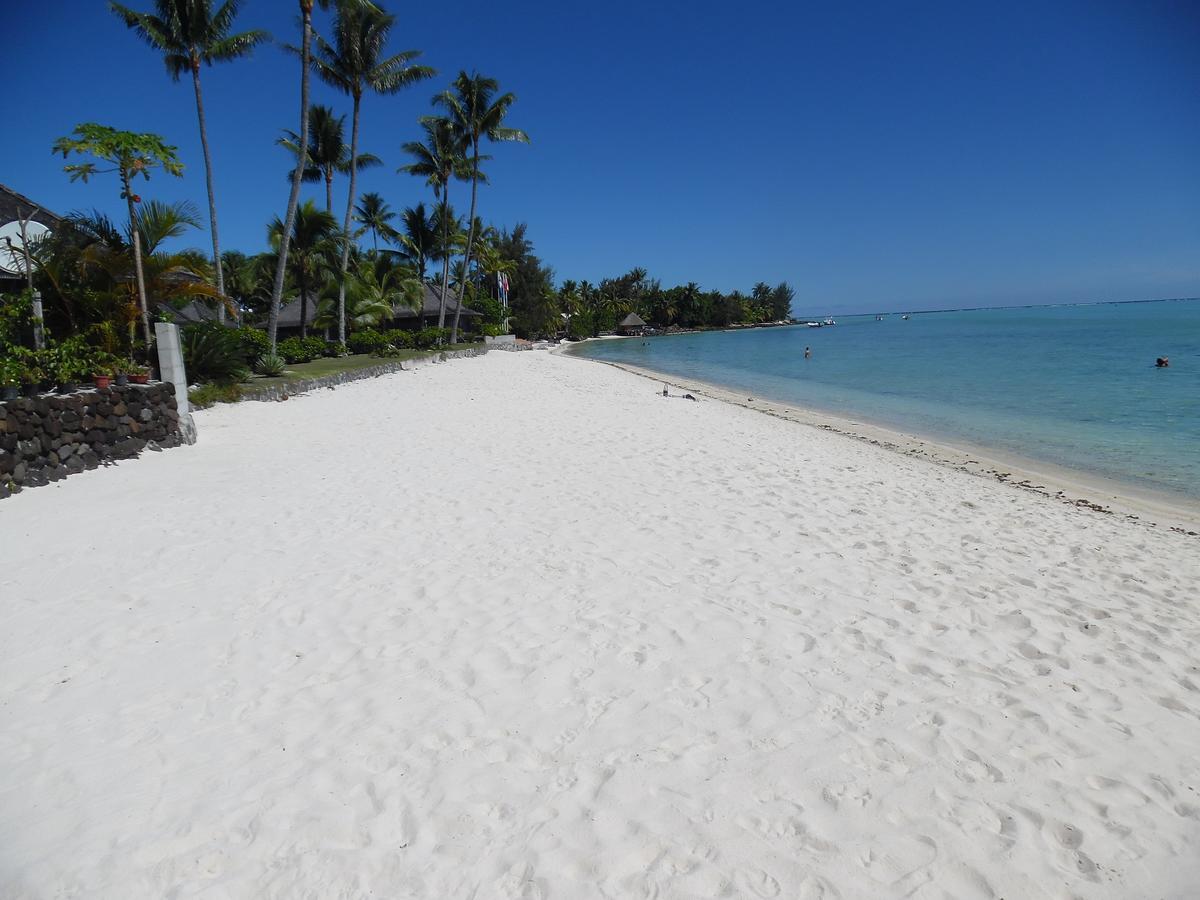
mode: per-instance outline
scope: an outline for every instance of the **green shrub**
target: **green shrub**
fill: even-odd
[[[507,333],[506,329],[501,325],[485,323],[481,327],[481,333],[486,336],[496,337],[501,336]]]
[[[376,352],[386,346],[389,342],[387,336],[375,329],[365,329],[352,333],[348,339],[347,344],[351,352],[359,354]]]
[[[333,341],[331,342],[325,342],[324,353],[325,357],[338,357],[348,355],[347,345],[344,343]]]
[[[414,333],[410,331],[402,329],[393,329],[385,332],[388,344],[398,349],[408,349],[414,347]]]
[[[395,358],[408,355],[409,351],[404,348],[397,347],[391,344],[387,344],[372,355],[382,358]]]
[[[428,349],[442,345],[448,342],[450,334],[450,329],[446,328],[428,327],[415,332],[413,336],[414,346],[418,349]]]
[[[201,409],[209,407],[217,403],[230,403],[239,401],[241,397],[241,386],[235,382],[230,384],[206,384],[188,392],[188,400],[193,407]]]
[[[242,345],[244,357],[248,365],[254,366],[259,360],[270,352],[268,333],[264,330],[248,327],[240,328],[236,333]]]
[[[283,374],[285,367],[285,361],[277,355],[268,354],[264,356],[258,361],[257,370],[259,374],[268,377],[277,377]]]
[[[292,337],[278,343],[276,351],[288,364],[304,363],[309,362],[324,355],[326,343],[323,339],[314,337],[301,338],[297,337]]]
[[[244,346],[237,331],[217,323],[209,322],[189,325],[181,329],[181,344],[187,376],[193,382],[208,382],[227,385],[244,380],[249,374],[245,359]]]

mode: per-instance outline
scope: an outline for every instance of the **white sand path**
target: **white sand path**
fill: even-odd
[[[0,898],[648,898],[775,897],[1059,898],[1194,897],[1200,870],[1200,541],[1066,506],[1028,492],[726,404],[662,399],[649,382],[611,368],[542,353],[493,354],[272,404],[245,404],[199,412],[200,442],[0,501]]]

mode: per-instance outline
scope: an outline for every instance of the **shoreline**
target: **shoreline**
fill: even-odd
[[[741,392],[699,379],[689,379],[639,366],[595,358],[572,352],[570,348],[586,342],[552,350],[559,355],[610,366],[652,381],[810,427],[814,427],[902,454],[1010,485],[1079,508],[1200,538],[1200,503],[1192,504],[1181,498],[1085,472],[981,446],[954,443],[941,439],[907,432],[865,420],[861,421],[790,403],[759,398],[748,398]]]

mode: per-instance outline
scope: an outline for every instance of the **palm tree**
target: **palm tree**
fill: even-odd
[[[344,138],[344,116],[336,116],[331,107],[315,104],[310,109],[307,160],[302,177],[303,181],[312,183],[323,181],[325,186],[327,211],[332,212],[332,182],[335,174],[350,174],[350,152]],[[299,155],[299,135],[287,129],[277,143]],[[381,160],[372,154],[362,153],[357,156],[356,164],[359,169],[381,165]]]
[[[308,302],[310,291],[316,288],[322,277],[333,269],[335,255],[344,243],[332,213],[317,209],[311,200],[306,200],[296,211],[290,243],[283,240],[285,224],[276,217],[268,227],[268,236],[273,246],[282,247],[286,242],[291,244],[288,268],[300,293],[301,313],[301,336],[307,336]]]
[[[414,207],[407,207],[401,215],[403,230],[398,233],[398,240],[402,248],[401,255],[415,266],[418,276],[423,283],[425,279],[427,264],[432,255],[437,239],[437,231],[433,219],[427,214],[424,202],[420,202]]]
[[[448,208],[448,187],[451,180],[456,177],[463,179],[465,175],[465,161],[462,154],[463,148],[451,122],[447,119],[435,117],[422,117],[421,122],[426,138],[426,142],[407,142],[401,148],[414,158],[416,162],[400,167],[399,171],[426,178],[426,183],[432,186],[441,212]],[[443,258],[443,273],[440,297],[439,328],[444,327],[449,275],[449,254]],[[452,215],[441,215],[442,247],[447,249],[450,245],[449,225]]]
[[[471,148],[470,175],[472,186],[471,205],[468,220],[470,224],[466,247],[466,257],[469,262],[474,242],[478,184],[480,180],[480,141],[485,138],[493,142],[506,141],[529,142],[528,136],[521,130],[505,127],[502,122],[516,98],[511,92],[496,97],[499,86],[497,80],[474,73],[470,75],[461,70],[450,89],[436,96],[434,102],[445,108],[460,140]],[[465,278],[460,286],[451,339],[452,344],[457,342],[458,327],[465,287]]]
[[[275,352],[278,315],[283,291],[290,243],[304,172],[307,166],[307,153],[309,125],[309,107],[312,25],[312,15],[315,4],[319,3],[322,9],[328,8],[330,0],[298,0],[301,17],[301,27],[302,39],[300,48],[288,48],[296,51],[301,60],[300,130],[295,144],[304,150],[297,154],[297,163],[293,173],[288,205],[282,230],[283,239],[276,255],[275,272],[271,291],[268,321],[268,332],[271,354]],[[368,0],[341,0],[342,5],[371,5]]]
[[[378,253],[378,235],[382,233],[387,240],[397,234],[389,223],[397,217],[380,194],[372,192],[364,195],[355,210],[355,220],[371,231],[374,249]]]
[[[156,15],[137,12],[113,1],[109,7],[151,47],[162,52],[168,73],[177,82],[185,70],[191,70],[205,167],[214,265],[218,293],[225,294],[222,268],[214,262],[221,259],[212,168],[200,79],[200,66],[247,57],[255,46],[270,38],[266,31],[254,30],[233,34],[229,33],[240,6],[240,0],[226,0],[214,13],[211,0],[155,0]],[[223,321],[225,311],[222,306],[220,314]]]
[[[419,310],[423,299],[423,284],[407,266],[397,265],[386,256],[364,256],[354,261],[349,271],[350,277],[347,284],[346,313],[347,322],[355,329],[377,325],[394,317],[397,306]],[[331,299],[323,302],[317,325],[332,325],[337,309]]]
[[[334,24],[332,44],[317,36],[318,55],[312,60],[318,74],[330,86],[350,96],[353,102],[348,200],[342,230],[349,235],[356,197],[357,151],[362,96],[368,90],[380,94],[391,94],[436,74],[432,67],[411,65],[421,51],[410,50],[385,58],[381,57],[395,18],[372,4],[340,0]],[[343,248],[340,270],[338,340],[345,341],[344,305],[346,276],[350,248],[348,242]]]

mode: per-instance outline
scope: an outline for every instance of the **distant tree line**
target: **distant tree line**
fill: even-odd
[[[659,280],[650,278],[645,268],[634,268],[619,276],[605,278],[594,284],[588,281],[563,280],[556,288],[554,271],[535,255],[524,224],[519,224],[510,231],[501,231],[495,245],[509,281],[510,326],[521,337],[541,337],[565,332],[572,338],[592,337],[611,330],[632,311],[654,327],[711,328],[789,320],[795,292],[786,281],[774,286],[759,281],[748,293],[704,290],[695,282],[665,288]],[[481,294],[478,287],[472,299],[492,320],[499,320],[494,288]]]

